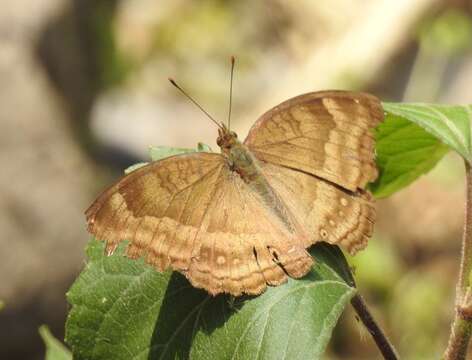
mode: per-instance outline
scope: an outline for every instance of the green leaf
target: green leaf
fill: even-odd
[[[125,169],[124,172],[126,174],[128,174],[144,166],[145,166],[149,164],[146,162],[141,162],[132,165]]]
[[[383,103],[384,109],[389,113],[408,120],[415,123],[457,152],[470,162],[472,159],[471,136],[470,132],[471,126],[472,105],[464,106],[437,105],[432,104]]]
[[[355,289],[346,284],[341,275],[346,271],[344,259],[337,248],[324,244],[313,247],[312,254],[317,261],[310,273],[300,280],[289,280],[286,284],[269,289],[258,297],[246,297],[233,298],[223,295],[211,297],[205,291],[193,288],[183,276],[177,273],[159,273],[139,260],[130,260],[122,256],[124,245],[111,257],[103,256],[103,243],[92,240],[87,249],[89,262],[66,296],[72,307],[66,324],[66,341],[72,349],[75,359],[185,359],[189,357],[193,359],[315,359],[321,357],[331,336],[331,332],[344,308],[355,293]]]
[[[72,355],[68,349],[58,340],[53,336],[47,326],[44,325],[39,328],[39,333],[45,344],[46,348],[46,353],[45,360],[72,360]]]
[[[370,189],[377,198],[385,197],[390,195],[413,182],[420,176],[426,173],[434,167],[437,163],[449,150],[447,146],[443,144],[435,137],[419,126],[403,118],[388,113],[384,122],[377,128],[376,139],[377,164],[379,171],[379,176],[375,183],[370,185]]]
[[[156,161],[168,157],[184,153],[201,152],[212,152],[211,147],[203,143],[199,142],[196,149],[179,148],[175,148],[162,146],[153,146],[149,148],[149,154],[152,161]],[[148,162],[141,162],[132,165],[125,169],[123,173],[128,174],[140,168],[149,164]]]
[[[379,176],[375,183],[371,184],[370,188],[374,195],[379,198],[388,196],[408,185],[422,175],[431,170],[450,148],[456,151],[470,162],[472,158],[470,127],[471,106],[454,106],[423,104],[391,103],[382,103],[386,114],[385,121],[376,128],[376,142],[377,163],[379,170]]]
[[[211,148],[207,145],[202,143],[198,143],[196,149],[182,148],[178,148],[162,146],[154,146],[149,148],[149,153],[152,160],[153,161],[159,160],[168,157],[176,155],[185,153],[200,152],[211,152]]]

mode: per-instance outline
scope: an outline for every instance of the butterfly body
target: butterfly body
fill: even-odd
[[[219,136],[217,140],[223,155],[227,157],[230,169],[240,176],[240,177],[255,193],[259,195],[262,201],[266,206],[268,210],[274,212],[279,219],[286,226],[289,231],[294,232],[293,221],[290,221],[287,210],[280,199],[274,191],[265,177],[259,162],[249,149],[237,139],[236,133],[230,131],[224,126],[219,131]]]
[[[152,163],[129,174],[98,197],[86,212],[90,232],[107,243],[107,252],[111,254],[121,240],[130,240],[126,254],[133,258],[142,257],[159,271],[171,268],[184,274],[194,286],[205,289],[211,294],[226,292],[235,296],[260,293],[269,285],[277,285],[286,281],[288,276],[298,278],[307,273],[313,262],[305,248],[318,241],[338,244],[353,253],[365,246],[372,232],[375,213],[371,195],[364,190],[365,184],[378,176],[374,161],[374,142],[371,130],[384,117],[379,100],[368,94],[329,91],[305,94],[282,103],[263,115],[252,128],[244,142],[240,142],[235,133],[222,126],[217,141],[222,153],[194,153],[174,156]]]

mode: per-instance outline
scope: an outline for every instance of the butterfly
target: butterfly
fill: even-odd
[[[234,296],[261,294],[267,287],[284,283],[288,277],[299,278],[306,275],[314,261],[306,249],[316,242],[323,241],[341,246],[352,254],[365,247],[373,229],[375,210],[372,196],[364,187],[376,179],[374,128],[383,120],[384,114],[379,99],[370,94],[341,91],[320,91],[297,96],[274,107],[258,119],[243,142],[226,125],[219,123],[217,143],[222,153],[205,152],[185,153],[153,162],[126,175],[100,195],[86,212],[89,231],[97,238],[106,242],[106,254],[111,255],[122,240],[129,240],[126,253],[129,258],[142,258],[160,272],[170,268],[185,275],[193,286],[204,289],[211,294],[228,293]]]

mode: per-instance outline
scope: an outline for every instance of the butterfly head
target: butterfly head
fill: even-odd
[[[233,131],[230,131],[223,123],[222,126],[218,129],[218,133],[217,144],[222,150],[222,151],[226,153],[235,145],[239,142],[237,138],[237,134]]]

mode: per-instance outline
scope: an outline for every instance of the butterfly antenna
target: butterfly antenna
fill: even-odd
[[[195,100],[181,87],[171,78],[168,78],[169,82],[175,87],[186,97],[195,105],[210,119],[220,128],[223,128],[222,124],[217,121]]]
[[[231,56],[231,68],[230,87],[229,102],[228,121],[228,129],[230,129],[231,116],[232,106],[232,99],[233,81],[233,77],[235,62],[235,57],[233,56]]]

